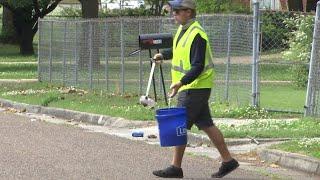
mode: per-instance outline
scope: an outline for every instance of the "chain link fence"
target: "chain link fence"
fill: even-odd
[[[39,19],[39,77],[40,81],[60,83],[69,86],[77,86],[95,89],[99,89],[118,94],[144,94],[150,70],[149,51],[142,51],[134,56],[127,56],[133,51],[138,49],[138,35],[143,34],[169,32],[174,34],[177,28],[177,26],[172,18],[160,18],[113,18],[89,20],[51,19]],[[212,99],[217,102],[226,101],[240,105],[249,105],[251,100],[252,70],[252,37],[253,17],[244,15],[200,15],[198,20],[206,31],[209,37],[212,49],[214,53],[214,61],[216,76]],[[170,61],[165,61],[162,65],[165,82],[165,88],[169,88],[171,76],[170,71]],[[155,74],[156,92],[161,98],[163,95],[163,87],[161,87],[159,68],[156,68]],[[152,51],[153,55],[157,51]]]
[[[304,113],[304,103],[306,95],[306,86],[297,84],[297,78],[298,69],[305,69],[308,65],[308,63],[303,61],[299,61],[289,58],[285,55],[288,51],[290,47],[290,36],[292,36],[292,32],[296,31],[297,29],[292,23],[291,19],[300,14],[298,12],[266,11],[261,11],[260,16],[261,26],[259,72],[259,80],[260,106],[268,110],[298,113]]]

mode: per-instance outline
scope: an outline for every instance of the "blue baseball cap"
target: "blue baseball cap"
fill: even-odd
[[[196,9],[196,5],[194,1],[192,0],[174,0],[172,1],[168,1],[168,3],[171,7],[173,9],[192,9],[192,10]]]

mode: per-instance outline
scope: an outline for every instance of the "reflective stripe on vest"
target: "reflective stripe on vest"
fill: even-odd
[[[184,74],[185,74],[190,70],[185,70],[183,69],[183,65],[179,65],[181,66],[172,66],[172,69],[176,71],[180,72]],[[212,68],[214,68],[214,66],[212,62],[209,64],[205,67],[204,66],[203,72],[208,70]]]

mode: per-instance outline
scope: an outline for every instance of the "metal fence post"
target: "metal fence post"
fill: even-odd
[[[139,94],[140,96],[143,92],[142,93],[143,89],[142,90],[143,83],[143,65],[141,57],[141,52],[139,52]],[[142,30],[141,23],[142,19],[139,19],[139,21],[138,25],[139,25],[138,30],[139,36],[142,32]]]
[[[228,103],[229,101],[229,84],[230,72],[229,74],[230,70],[230,59],[231,43],[231,25],[230,16],[228,19],[228,32],[227,37],[228,35],[227,44],[227,56],[226,71],[225,76],[226,74],[225,85],[225,99]]]
[[[50,40],[49,55],[49,82],[52,83],[52,46],[53,40],[52,35],[53,37],[53,21],[51,21],[50,26]]]
[[[158,82],[159,86],[158,84],[159,90],[159,94],[163,94],[164,92],[164,86],[162,84],[162,80],[161,73],[158,73],[158,80],[159,80]],[[161,33],[163,31],[162,28],[162,23],[161,18],[156,19],[158,20],[158,26],[159,30],[158,28],[158,33]],[[162,71],[162,65],[159,65],[158,72]],[[157,50],[157,53],[161,51]],[[161,71],[160,69],[161,67]]]
[[[66,45],[67,47],[66,42],[66,37],[67,31],[66,33],[67,29],[67,23],[65,20],[64,25],[64,38],[63,53],[63,85],[67,84],[66,83],[66,50],[67,52],[66,47],[67,49]]]
[[[314,113],[314,103],[311,103],[315,100],[313,100],[314,96],[314,91],[313,91],[311,86],[315,83],[313,79],[314,67],[315,69],[314,64],[317,59],[316,58],[316,53],[317,55],[316,48],[320,47],[319,46],[318,42],[317,44],[317,39],[319,35],[317,32],[318,28],[320,28],[318,25],[318,23],[320,19],[320,1],[318,1],[317,4],[316,13],[314,23],[313,40],[311,54],[309,66],[308,82],[307,89],[306,97],[305,108],[304,116],[312,116]]]
[[[124,21],[122,17],[120,23],[120,34],[121,50],[121,93],[123,96],[124,92],[124,82],[125,84],[124,79],[124,45],[123,30],[124,30],[123,21]]]
[[[256,69],[256,103],[259,108],[260,106],[260,71],[259,67],[260,61],[260,45],[262,40],[261,39],[262,34],[261,27],[262,22],[260,20],[261,12],[260,14],[260,9],[258,7],[258,29],[257,46],[257,52]]]
[[[252,106],[259,106],[258,101],[258,78],[258,66],[259,40],[259,1],[258,3],[257,1],[253,3],[254,12],[253,23],[253,48],[252,67]]]
[[[74,54],[75,58],[75,84],[78,85],[78,65],[79,61],[78,60],[78,38],[77,27],[78,23],[76,21],[75,26],[75,50]]]
[[[201,18],[201,24],[204,28],[205,25],[204,16],[202,13]]]
[[[106,88],[108,92],[109,90],[109,79],[108,64],[108,25],[106,20],[105,22],[105,37],[104,41],[105,47],[105,72]]]
[[[37,33],[39,33],[38,46],[38,65],[37,69],[38,75],[38,81],[41,82],[41,71],[40,66],[41,68],[40,63],[40,54],[41,50],[40,52],[40,47],[43,47],[39,44],[42,42],[42,36],[41,38],[42,34],[42,28],[40,24],[41,22],[39,17],[38,20],[38,28],[39,32]]]
[[[90,78],[89,76],[90,82],[89,80],[90,89],[93,89],[93,38],[92,40],[93,36],[93,27],[91,19],[89,22],[89,74]]]

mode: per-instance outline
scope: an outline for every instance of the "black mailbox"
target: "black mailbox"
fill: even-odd
[[[156,34],[143,34],[139,35],[139,44],[140,50],[147,49],[158,49],[171,48],[173,43],[173,39],[172,34],[168,33],[160,33]]]

